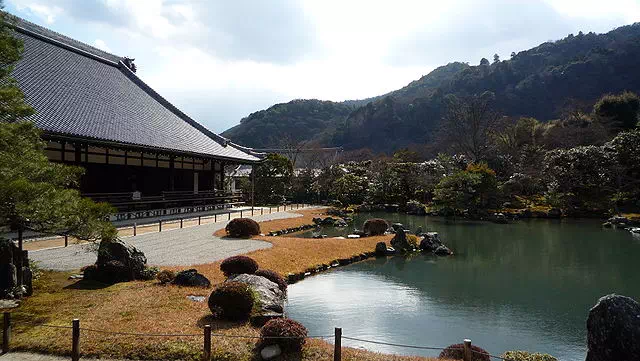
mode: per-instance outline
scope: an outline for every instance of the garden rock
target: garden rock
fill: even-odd
[[[348,223],[343,219],[337,219],[334,223],[333,225],[336,227],[347,227],[348,225]]]
[[[125,243],[121,240],[117,239],[118,240],[104,241],[100,242],[96,264],[99,269],[108,263],[116,261],[122,263],[126,268],[130,275],[130,279],[139,279],[146,266],[147,260],[143,252],[132,246]]]
[[[398,228],[395,235],[390,242],[392,247],[396,250],[399,251],[405,251],[403,252],[411,251],[413,250],[413,246],[408,242],[407,236],[403,228]]]
[[[211,286],[211,282],[203,275],[199,273],[196,269],[190,269],[177,273],[173,281],[174,284],[182,286],[197,287],[202,287],[207,288]]]
[[[331,217],[325,217],[320,223],[320,225],[330,226],[334,226],[337,220],[335,218]]]
[[[425,234],[424,233],[424,237],[420,242],[419,246],[421,250],[429,252],[433,252],[440,246],[444,244],[441,241],[437,232],[429,232]]]
[[[553,208],[548,211],[547,216],[551,218],[559,218],[562,216],[562,212],[560,209],[556,208]]]
[[[227,282],[240,282],[250,285],[257,294],[260,307],[258,311],[251,315],[250,320],[252,324],[261,326],[270,319],[283,317],[284,311],[285,294],[280,289],[277,284],[261,276],[246,274],[239,274],[228,277]]]
[[[435,254],[439,256],[448,256],[452,254],[452,251],[447,247],[443,245],[438,246],[433,252]]]
[[[640,304],[631,298],[612,294],[600,298],[597,304],[590,310],[587,322],[588,351],[586,361],[625,361],[640,360],[640,316]]]
[[[0,298],[19,298],[25,295],[31,295],[32,291],[32,273],[29,267],[28,255],[27,251],[20,252],[18,246],[8,240],[0,239]],[[23,287],[17,287],[17,276],[19,271],[18,267],[21,256],[22,257]]]
[[[280,346],[276,344],[272,345],[270,345],[265,347],[260,351],[260,355],[263,360],[270,360],[275,358],[279,356],[282,352]]]
[[[393,223],[391,226],[394,231],[397,232],[400,230],[404,230],[405,229],[403,224],[399,223]]]

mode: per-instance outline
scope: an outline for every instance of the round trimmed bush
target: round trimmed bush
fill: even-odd
[[[269,280],[277,284],[280,290],[284,292],[287,290],[288,284],[286,280],[278,273],[272,270],[262,269],[260,269],[255,272],[255,275],[267,278]]]
[[[367,235],[374,236],[382,235],[386,232],[389,227],[389,225],[386,220],[377,218],[367,220],[364,224],[363,230]]]
[[[236,238],[249,238],[252,236],[260,234],[260,228],[259,224],[255,221],[251,219],[247,218],[237,218],[230,221],[227,225],[225,229],[228,236]]]
[[[440,353],[439,358],[457,360],[464,360],[464,344],[460,343],[451,345],[446,348]],[[489,355],[487,351],[475,345],[471,345],[472,353],[471,361],[490,361]]]
[[[224,274],[227,277],[234,274],[253,274],[257,271],[259,267],[256,261],[249,257],[240,255],[241,256],[234,256],[224,259],[220,265],[220,269]]]
[[[208,301],[208,305],[211,311],[215,316],[232,321],[236,321],[247,320],[251,313],[255,301],[253,292],[249,285],[239,282],[226,282],[219,285],[211,294]]]
[[[269,320],[261,329],[261,343],[266,346],[268,345],[277,344],[285,351],[300,351],[305,342],[305,338],[307,335],[307,329],[300,323],[290,319],[280,318]]]

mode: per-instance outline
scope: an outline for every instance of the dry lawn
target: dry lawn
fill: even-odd
[[[42,324],[69,326],[73,318],[80,318],[81,328],[116,332],[139,333],[164,333],[194,335],[187,337],[149,337],[133,335],[112,335],[86,330],[81,331],[81,349],[83,355],[106,358],[151,359],[177,359],[196,360],[201,357],[202,333],[203,324],[211,324],[215,333],[228,335],[259,336],[259,330],[247,324],[237,324],[212,320],[206,303],[197,303],[186,299],[187,295],[208,295],[212,290],[159,285],[156,281],[124,283],[108,286],[85,281],[78,282],[67,279],[70,273],[54,272],[44,272],[35,285],[35,293],[13,312],[13,327],[12,349],[66,355],[70,354],[71,330],[37,326]],[[263,268],[273,269],[285,275],[290,272],[301,272],[310,267],[373,250],[376,243],[381,240],[389,240],[389,235],[362,239],[311,239],[280,237],[257,237],[273,243],[272,248],[254,252],[250,254]],[[255,339],[213,337],[213,360],[252,360],[255,356]],[[320,340],[309,340],[301,356],[291,358],[306,360],[331,360],[333,355],[332,345]],[[426,358],[384,355],[357,349],[344,348],[343,360],[430,360]],[[311,222],[311,218],[320,214],[320,210],[299,211],[304,217],[260,223],[263,232],[295,226]],[[194,266],[215,284],[224,280],[217,263]]]

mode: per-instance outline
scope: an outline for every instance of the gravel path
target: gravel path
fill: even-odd
[[[271,243],[255,240],[223,239],[213,236],[213,233],[225,227],[228,221],[220,222],[185,228],[168,230],[162,232],[148,233],[133,237],[122,238],[125,242],[134,246],[143,251],[147,258],[149,265],[164,266],[187,266],[191,265],[209,263],[231,256],[271,247]],[[89,244],[81,244],[64,247],[33,251],[29,252],[30,259],[36,261],[41,268],[62,271],[75,270],[87,265],[95,263],[96,255],[91,248],[96,246]],[[280,212],[260,216],[248,217],[258,221],[302,217],[298,213]]]

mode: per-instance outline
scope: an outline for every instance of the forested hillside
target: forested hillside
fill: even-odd
[[[261,147],[275,145],[284,132],[299,140],[313,140],[322,145],[343,146],[347,149],[369,148],[377,152],[389,152],[414,144],[430,143],[445,111],[446,99],[452,95],[460,98],[489,91],[495,94],[494,108],[502,115],[513,117],[527,116],[545,121],[560,118],[566,110],[579,106],[588,110],[603,93],[617,93],[625,90],[640,92],[640,23],[618,28],[606,34],[593,33],[572,35],[558,41],[544,43],[532,49],[512,54],[509,60],[484,59],[476,66],[455,62],[439,68],[403,88],[372,100],[361,107],[359,102],[336,103],[313,100],[300,100],[274,106],[264,111],[257,112],[244,119],[241,124],[223,133],[232,140],[251,146]]]

